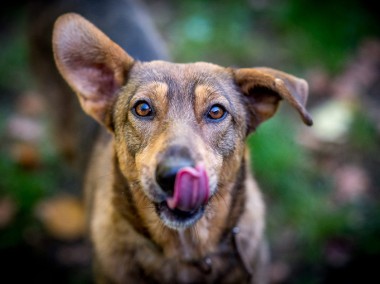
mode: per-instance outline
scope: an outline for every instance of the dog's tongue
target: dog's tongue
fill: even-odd
[[[201,206],[207,203],[210,193],[208,182],[208,178],[207,174],[203,165],[199,165],[195,168],[189,167],[185,167],[180,170],[179,171],[176,176],[173,196],[168,198],[167,201],[168,207],[171,209],[178,209],[187,212],[191,212],[197,209]]]

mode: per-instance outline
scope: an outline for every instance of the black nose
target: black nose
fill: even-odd
[[[176,176],[178,172],[181,168],[188,167],[194,167],[194,163],[190,159],[179,157],[169,157],[163,161],[157,166],[156,173],[156,180],[158,184],[164,192],[168,194],[169,197],[173,195]]]

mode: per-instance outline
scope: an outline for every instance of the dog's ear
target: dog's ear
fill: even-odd
[[[249,120],[249,131],[253,130],[260,124],[274,115],[277,109],[280,100],[284,99],[290,103],[299,113],[304,123],[309,126],[313,125],[312,118],[305,108],[308,95],[308,83],[304,80],[277,70],[261,67],[263,68],[249,68],[237,69],[233,71],[236,84],[238,85],[241,91],[248,102]]]
[[[53,48],[55,61],[58,68],[63,77],[77,94],[79,98],[81,105],[85,112],[90,115],[105,126],[110,127],[110,109],[116,97],[117,92],[124,84],[129,70],[132,68],[134,61],[123,49],[111,40],[94,25],[79,15],[73,13],[69,13],[58,18],[55,24],[53,34]]]

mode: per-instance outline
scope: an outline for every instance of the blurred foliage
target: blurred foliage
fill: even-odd
[[[312,66],[323,67],[335,72],[342,68],[348,56],[356,48],[358,43],[365,37],[377,35],[380,31],[376,13],[372,13],[366,2],[354,0],[314,1],[301,0],[237,1],[221,1],[183,0],[173,2],[175,14],[175,24],[169,18],[164,26],[174,58],[183,61],[191,61],[208,60],[228,65],[279,64],[285,64],[292,69],[304,69]]]
[[[40,171],[35,173],[31,173],[21,168],[10,159],[2,154],[3,158],[0,161],[0,170],[5,177],[0,182],[0,197],[9,197],[14,202],[17,209],[14,217],[14,221],[4,231],[0,231],[0,248],[17,245],[24,242],[28,230],[39,225],[35,220],[34,207],[40,199],[46,195],[48,188],[49,180],[46,176],[46,172]]]
[[[59,166],[57,156],[52,156],[50,151],[45,157],[41,149],[42,160],[42,164],[33,169],[22,167],[14,158],[9,151],[5,151],[4,143],[0,151],[0,170],[2,173],[2,177],[0,180],[0,198],[9,198],[15,206],[15,215],[12,222],[4,228],[0,228],[0,248],[24,243],[30,237],[27,232],[38,231],[42,230],[39,223],[36,218],[36,206],[39,201],[46,197],[55,193],[59,190],[58,186],[61,168]],[[2,130],[0,136],[5,135]]]
[[[25,16],[25,11],[21,8],[14,16],[13,25],[9,27],[9,22],[4,24],[3,28],[8,28],[5,33],[0,33],[1,46],[0,59],[0,89],[6,89],[18,91],[24,90],[31,87],[34,81],[27,64],[25,63],[29,62],[28,53],[28,45],[27,36],[25,32],[26,21]]]
[[[276,1],[276,5],[272,5],[273,20],[278,30],[284,36],[285,44],[293,53],[309,66],[312,65],[323,65],[337,72],[345,63],[349,54],[353,52],[359,42],[365,37],[377,35],[380,31],[376,15],[367,10],[363,1],[351,0],[337,0],[331,1],[327,0],[317,1],[295,0],[288,1]]]
[[[281,226],[290,226],[290,229],[297,233],[297,237],[304,242],[303,246],[305,255],[320,258],[326,239],[340,235],[347,235],[351,239],[356,237],[359,244],[361,238],[365,238],[372,243],[376,242],[377,236],[368,232],[367,226],[374,228],[378,225],[367,215],[379,216],[380,204],[375,200],[371,201],[366,199],[340,206],[334,202],[333,197],[334,182],[328,174],[314,164],[314,159],[302,146],[294,142],[296,135],[296,122],[285,116],[280,115],[263,124],[249,139],[248,143],[251,149],[251,158],[255,174],[259,179],[268,202],[269,219],[268,228],[270,238],[276,239]],[[365,145],[376,143],[380,139],[373,139],[373,129],[366,132],[374,126],[366,120],[367,125],[357,122],[364,119],[360,114],[352,128],[352,134],[357,137],[357,131],[363,131],[364,135],[352,144],[354,148],[359,146],[361,151],[373,152],[374,147],[361,148]],[[379,252],[379,243],[371,249]],[[352,233],[357,231],[361,232],[360,236]]]
[[[363,107],[356,112],[351,126],[351,130],[349,135],[349,139],[353,147],[357,151],[359,151],[370,155],[374,155],[379,149],[379,139],[374,122],[370,119],[366,113],[365,109]]]
[[[275,239],[279,224],[285,224],[300,234],[296,237],[308,240],[310,249],[316,250],[326,235],[332,234],[334,230],[340,230],[344,213],[335,211],[325,202],[331,193],[331,181],[321,176],[312,165],[312,159],[300,145],[294,142],[296,134],[293,122],[285,116],[280,115],[263,124],[250,139],[248,143],[251,149],[251,157],[255,174],[259,179],[265,195],[269,200],[269,221],[268,225],[269,235]],[[308,253],[316,253],[316,251]]]
[[[250,12],[245,1],[211,1],[183,1],[175,3],[177,7],[175,16],[177,21],[175,25],[168,24],[166,34],[168,34],[169,41],[172,45],[171,50],[174,58],[183,61],[196,61],[205,60],[218,62],[222,60],[226,63],[235,64],[242,62],[251,54],[253,50],[257,49],[250,34],[250,28],[252,20],[250,17]]]

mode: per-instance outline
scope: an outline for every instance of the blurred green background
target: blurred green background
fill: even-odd
[[[277,115],[258,129],[248,140],[251,151],[253,169],[261,187],[267,204],[267,233],[271,249],[271,283],[372,283],[371,276],[377,278],[377,267],[380,262],[380,108],[380,26],[379,9],[375,1],[343,0],[318,1],[296,0],[272,0],[202,1],[198,0],[162,1],[145,0],[145,4],[167,45],[172,60],[177,62],[210,61],[220,65],[245,67],[267,66],[285,71],[304,78],[309,82],[310,96],[308,107],[315,121],[312,129],[303,126],[296,113],[284,104]],[[71,192],[64,180],[70,180],[69,174],[53,142],[49,121],[49,109],[39,94],[34,75],[30,68],[30,53],[28,39],[28,12],[34,1],[14,1],[0,13],[0,139],[0,267],[27,271],[41,283],[62,283],[90,283],[88,268],[89,251],[83,240],[80,205],[77,201],[79,193]],[[62,229],[54,218],[57,211],[70,212],[64,221],[74,225]]]

